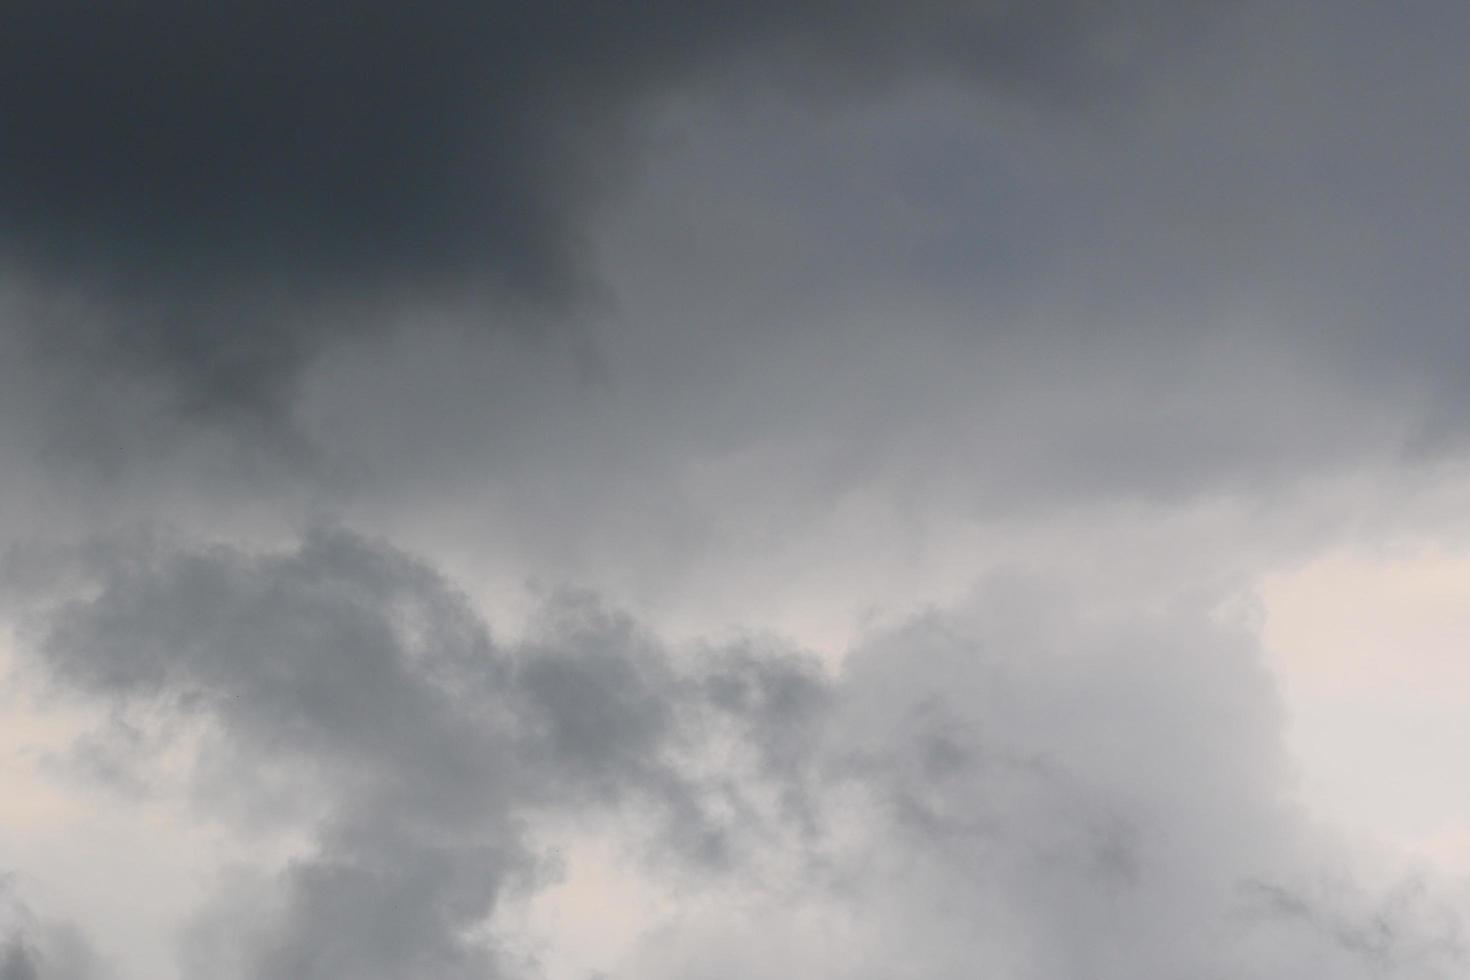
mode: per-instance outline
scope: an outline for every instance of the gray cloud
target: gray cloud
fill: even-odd
[[[13,614],[16,681],[48,685],[59,724],[93,720],[67,748],[32,752],[0,778],[51,780],[90,814],[33,850],[28,829],[0,861],[51,871],[102,951],[17,903],[0,925],[0,980],[126,975],[130,934],[150,978],[201,849],[219,886],[179,927],[183,977],[519,977],[539,972],[514,923],[558,889],[560,837],[600,839],[655,900],[647,935],[597,966],[610,978],[1035,978],[1440,978],[1465,973],[1458,921],[1434,882],[1383,880],[1295,809],[1281,713],[1253,633],[1227,625],[1218,607],[1286,558],[1390,525],[1463,540],[1464,385],[1467,233],[1464,5],[1444,0],[1386,13],[1376,4],[970,3],[356,3],[350,21],[329,4],[142,2],[125,11],[21,0],[0,12],[0,538],[0,607]],[[147,901],[110,916],[74,835],[144,867],[155,818],[185,830]],[[792,627],[831,654],[860,634],[839,669],[751,630]],[[405,551],[338,530],[296,531],[321,524],[370,528]]]
[[[165,545],[113,553],[101,563],[100,594],[59,610],[40,641],[47,666],[62,690],[88,692],[116,705],[115,719],[171,717],[170,737],[199,739],[194,790],[202,805],[254,827],[287,826],[315,812],[317,852],[282,872],[278,913],[264,908],[257,936],[248,925],[232,930],[223,949],[195,946],[196,955],[241,962],[241,976],[489,976],[501,973],[492,952],[461,937],[492,914],[505,889],[530,887],[541,864],[523,837],[536,812],[642,803],[658,814],[660,850],[703,867],[733,861],[744,833],[712,804],[738,802],[744,787],[699,779],[678,756],[719,729],[760,749],[759,768],[778,769],[777,750],[821,697],[813,666],[791,657],[761,658],[733,649],[686,670],[624,619],[572,598],[548,611],[539,642],[519,651],[497,647],[462,600],[426,567],[349,535],[323,532],[295,552],[254,556],[222,548],[180,551]],[[146,743],[134,762],[146,771],[152,751]],[[250,948],[227,952],[244,934]]]
[[[1324,968],[1333,976],[1449,977],[1461,962],[1457,947],[1421,943],[1404,956],[1367,949],[1298,904],[1268,901],[1344,860],[1291,809],[1275,699],[1249,636],[1192,610],[1124,618],[1090,610],[1071,595],[1020,580],[992,582],[955,610],[924,615],[861,644],[835,678],[792,652],[750,643],[673,653],[630,620],[574,595],[551,603],[523,643],[499,645],[448,583],[414,559],[341,531],[319,532],[289,552],[249,553],[223,547],[117,546],[96,566],[90,594],[31,618],[30,642],[60,692],[101,699],[122,717],[171,717],[172,737],[196,745],[192,792],[204,808],[230,820],[306,830],[311,848],[253,886],[225,890],[189,931],[184,968],[240,977],[495,977],[535,972],[499,944],[499,912],[555,881],[555,861],[529,831],[539,822],[573,819],[647,855],[644,874],[738,902],[707,901],[661,925],[630,962],[606,964],[611,976],[783,976],[800,967],[828,977],[959,976],[979,966],[1044,978],[1233,975],[1285,978]],[[784,932],[814,905],[854,941],[838,949],[746,943],[741,930]],[[1404,934],[1434,936],[1441,925],[1402,905]]]
[[[0,898],[5,901],[5,921],[0,942],[0,978],[7,980],[37,980],[39,974],[28,928],[29,910],[17,902],[11,893],[13,889],[9,876],[0,877]]]
[[[90,980],[100,975],[95,954],[83,935],[72,925],[40,919],[18,893],[14,876],[0,872],[0,980]]]

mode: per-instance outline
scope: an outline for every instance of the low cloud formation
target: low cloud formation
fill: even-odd
[[[1120,617],[1033,582],[997,579],[956,609],[924,615],[866,640],[834,676],[795,652],[756,642],[677,651],[583,596],[551,601],[524,641],[501,645],[444,578],[403,554],[341,531],[316,531],[292,551],[263,553],[155,542],[99,549],[85,596],[31,615],[28,644],[57,690],[109,705],[115,722],[133,722],[193,748],[188,792],[219,820],[301,834],[309,845],[275,872],[226,889],[198,915],[183,944],[184,972],[230,977],[480,978],[539,975],[502,927],[502,914],[555,881],[557,863],[536,827],[572,824],[642,856],[640,874],[691,899],[604,968],[608,976],[724,978],[805,975],[837,978],[999,976],[1148,980],[1187,976],[1448,978],[1463,968],[1452,912],[1431,899],[1398,905],[1395,923],[1332,901],[1316,884],[1343,872],[1342,857],[1292,810],[1278,706],[1250,635],[1193,610]],[[158,753],[144,750],[131,762],[146,773]]]
[[[1434,980],[1467,974],[1457,897],[1317,822],[1432,855],[1441,871],[1467,859],[1466,798],[1450,790],[1361,807],[1399,755],[1461,728],[1463,702],[1437,690],[1416,743],[1322,722],[1299,670],[1276,689],[1266,665],[1302,656],[1332,672],[1331,630],[1267,655],[1251,597],[1276,574],[1338,548],[1388,555],[1466,546],[1470,118],[1470,4],[1163,0],[594,0],[140,0],[130,3],[0,2],[0,846],[0,980],[423,980],[763,980],[959,980]],[[1359,789],[1334,803],[1315,769],[1296,774],[1287,746],[1317,746]],[[1382,572],[1437,606],[1450,600],[1408,563]],[[1435,783],[1443,749],[1404,767]],[[1328,588],[1345,605],[1379,587]],[[1414,644],[1444,619],[1405,625]]]

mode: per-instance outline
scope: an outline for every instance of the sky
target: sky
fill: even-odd
[[[0,980],[961,980],[1440,980],[1470,970],[1470,803],[1460,751],[1470,737],[1470,182],[1468,7],[1455,1],[1073,0],[638,0],[6,2],[0,12]]]

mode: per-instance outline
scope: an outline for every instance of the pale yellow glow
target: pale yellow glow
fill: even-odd
[[[208,895],[217,869],[237,861],[267,867],[280,862],[280,853],[290,841],[236,839],[211,823],[199,821],[174,784],[182,780],[189,764],[191,745],[173,745],[153,759],[150,771],[167,784],[138,795],[116,792],[79,773],[70,752],[79,736],[95,730],[105,716],[100,710],[40,695],[19,665],[12,635],[0,626],[0,872],[15,875],[17,893],[41,920],[64,922],[80,928],[108,965],[112,980],[157,980],[174,976],[177,929]]]
[[[1308,802],[1333,821],[1383,839],[1436,866],[1470,873],[1470,781],[1465,778],[1465,753],[1470,744],[1470,555],[1423,552],[1390,556],[1341,551],[1267,580],[1260,591],[1266,609],[1265,640],[1281,677],[1291,718],[1288,736],[1300,763]]]
[[[84,807],[43,774],[42,767],[49,753],[62,752],[82,727],[82,721],[73,713],[38,707],[22,689],[10,637],[0,632],[0,826],[17,835],[75,823],[85,812]]]
[[[563,867],[560,881],[537,892],[527,904],[502,916],[503,942],[520,949],[521,954],[535,960],[538,971],[549,980],[585,980],[623,959],[651,925],[669,914],[675,906],[671,896],[648,879],[608,838],[571,833],[557,835],[550,845]]]
[[[1381,560],[1363,556],[1337,555],[1267,581],[1262,593],[1268,607],[1267,640],[1289,677],[1308,682],[1320,691],[1350,696],[1396,688],[1431,695],[1470,698],[1470,557],[1420,556]]]

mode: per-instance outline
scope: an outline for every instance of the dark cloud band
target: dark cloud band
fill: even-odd
[[[325,334],[355,328],[312,308],[346,295],[415,293],[468,283],[556,309],[575,299],[589,275],[582,260],[584,221],[623,158],[627,119],[644,100],[688,79],[748,61],[785,65],[787,78],[832,79],[855,89],[879,87],[901,75],[952,72],[1033,94],[1076,97],[1119,71],[1098,41],[1116,31],[1149,34],[1174,19],[1145,3],[863,2],[859,3],[561,2],[478,0],[187,3],[177,0],[102,5],[21,0],[0,12],[0,243],[7,261],[45,277],[57,290],[88,292],[109,307],[110,357],[153,368],[196,401],[250,407],[269,403]]]

